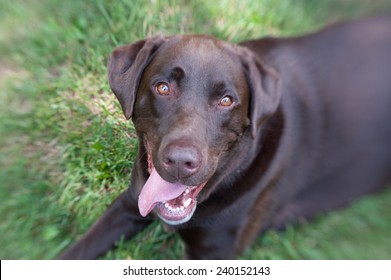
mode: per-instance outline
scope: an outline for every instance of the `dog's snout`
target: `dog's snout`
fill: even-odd
[[[195,146],[189,145],[179,145],[173,144],[167,146],[164,151],[162,160],[163,162],[163,167],[168,174],[175,178],[180,179],[189,177],[194,174],[198,171],[201,165],[202,160],[200,151]]]

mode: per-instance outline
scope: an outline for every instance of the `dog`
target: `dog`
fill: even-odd
[[[243,42],[236,45],[203,35],[155,36],[117,48],[111,53],[108,64],[109,83],[120,104],[126,119],[132,118],[139,140],[138,152],[134,164],[129,188],[121,194],[83,237],[60,257],[64,259],[94,259],[108,251],[120,237],[131,238],[158,217],[167,229],[177,231],[185,243],[185,257],[189,259],[232,259],[242,252],[261,233],[270,228],[284,228],[287,224],[310,218],[330,210],[342,207],[361,196],[378,191],[391,182],[391,18],[378,17],[337,24],[309,35],[289,38],[265,38]]]

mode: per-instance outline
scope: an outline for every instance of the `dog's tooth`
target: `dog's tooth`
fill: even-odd
[[[185,200],[183,204],[185,208],[186,207],[187,207],[191,204],[192,200],[193,199],[189,198]]]
[[[173,211],[173,207],[167,202],[166,201],[165,206],[169,211]]]
[[[188,194],[190,191],[188,187],[185,191],[185,194]]]

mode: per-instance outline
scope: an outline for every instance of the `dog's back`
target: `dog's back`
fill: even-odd
[[[282,226],[291,220],[301,216],[308,217],[346,204],[359,196],[378,190],[391,181],[391,20],[387,18],[379,18],[334,26],[314,34],[297,38],[281,39],[268,39],[244,43],[277,68],[282,78],[282,105],[285,116],[290,145],[294,147],[285,176],[285,187],[281,186],[279,195],[291,201],[283,206],[272,223],[277,226]],[[289,182],[302,182],[294,191],[287,191]]]

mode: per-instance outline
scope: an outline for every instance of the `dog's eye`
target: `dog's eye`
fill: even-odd
[[[223,107],[228,107],[232,105],[233,103],[233,98],[230,96],[225,96],[220,100],[219,105]]]
[[[169,86],[168,84],[164,82],[159,82],[161,83],[158,83],[155,87],[156,92],[161,95],[168,95],[170,91]]]

